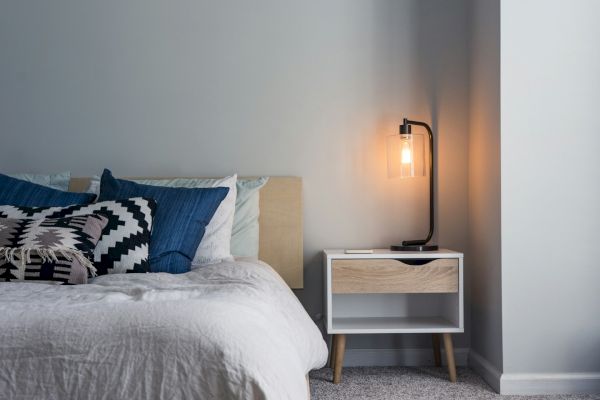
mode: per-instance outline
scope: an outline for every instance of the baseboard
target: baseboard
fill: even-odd
[[[589,394],[600,393],[600,373],[506,373],[502,375],[500,385],[500,393],[503,395],[542,395],[565,394]]]
[[[550,374],[530,373],[502,373],[486,359],[476,352],[471,349],[468,358],[468,365],[485,380],[497,393],[504,395],[542,395],[565,394],[579,394],[600,393],[600,373],[554,373]]]
[[[492,389],[498,393],[500,393],[501,387],[501,381],[502,373],[493,365],[486,359],[476,352],[471,349],[468,356],[468,365],[488,383],[492,388]]]
[[[554,373],[550,374],[532,373],[503,373],[478,353],[469,348],[456,348],[455,353],[456,366],[469,366],[477,373],[491,386],[494,391],[503,395],[542,395],[565,394],[589,394],[600,393],[600,373]],[[432,349],[345,349],[344,367],[369,366],[430,366],[434,365]],[[442,348],[442,357],[445,364],[445,354]]]
[[[434,366],[433,349],[428,349],[410,348],[408,349],[346,349],[344,359],[344,366],[350,367],[359,366]],[[454,349],[455,357],[456,366],[467,366],[467,356],[469,352],[469,348],[458,348]],[[442,348],[442,359],[445,364],[445,353]]]

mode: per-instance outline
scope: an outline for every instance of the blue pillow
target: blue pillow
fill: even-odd
[[[109,170],[105,169],[101,178],[99,201],[124,199],[134,197],[143,197],[155,199],[157,206],[150,240],[149,259],[151,272],[160,272],[179,273],[188,272],[196,251],[204,234],[206,227],[230,189],[222,187],[212,188],[179,188],[152,186],[114,178]]]
[[[0,205],[7,205],[27,207],[62,207],[72,205],[90,204],[96,196],[88,193],[76,193],[61,191],[37,184],[10,177],[6,175],[0,174]]]

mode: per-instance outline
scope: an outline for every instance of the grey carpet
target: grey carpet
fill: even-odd
[[[363,399],[401,400],[409,399],[475,399],[562,400],[580,400],[600,399],[600,394],[594,395],[564,395],[542,396],[501,396],[497,394],[476,374],[468,368],[458,368],[458,382],[454,384],[448,381],[447,370],[443,368],[428,367],[424,368],[390,367],[357,367],[357,368],[343,368],[342,381],[338,386],[331,383],[332,373],[331,368],[324,368],[310,373],[311,392],[312,400],[325,400],[334,399],[338,400]]]

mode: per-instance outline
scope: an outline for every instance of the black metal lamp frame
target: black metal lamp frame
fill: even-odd
[[[430,181],[429,190],[430,194],[429,209],[429,232],[427,238],[420,240],[404,240],[401,245],[393,245],[389,247],[393,251],[431,251],[438,250],[438,246],[436,245],[427,244],[432,238],[434,230],[434,152],[433,135],[431,127],[426,123],[418,121],[409,120],[405,117],[401,126],[400,124],[400,135],[407,135],[411,134],[411,125],[419,126],[423,127],[427,130],[429,139],[429,165]]]

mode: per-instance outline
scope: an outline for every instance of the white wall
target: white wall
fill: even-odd
[[[87,176],[109,166],[116,175],[212,176],[233,173],[303,176],[305,187],[305,290],[297,293],[312,316],[322,312],[321,249],[331,247],[385,247],[400,240],[426,235],[427,180],[405,181],[387,179],[384,137],[396,133],[402,116],[431,121],[439,136],[438,243],[461,251],[466,249],[468,111],[467,2],[400,0],[258,1],[152,1],[144,0],[83,2],[74,0],[2,2],[0,8],[0,130],[4,144],[0,149],[1,172],[73,170],[74,175]],[[430,338],[376,337],[350,339],[349,347],[375,347],[430,346]],[[457,347],[468,347],[468,337],[458,338]]]
[[[564,390],[563,386],[552,386],[551,378],[562,379],[565,387],[573,387],[579,381],[578,389],[600,391],[600,263],[597,256],[600,215],[600,123],[598,116],[600,101],[600,27],[598,21],[600,2],[593,0],[560,1],[556,0],[509,0],[501,2],[501,84],[502,258],[503,368],[503,387],[508,393],[522,373],[534,374],[531,384],[544,391]]]
[[[471,5],[471,36],[470,49],[471,57],[470,80],[469,175],[469,250],[467,259],[469,267],[467,271],[471,281],[471,363],[494,388],[499,389],[499,381],[502,370],[502,287],[501,283],[502,269],[501,257],[500,162],[500,0],[472,0]]]

